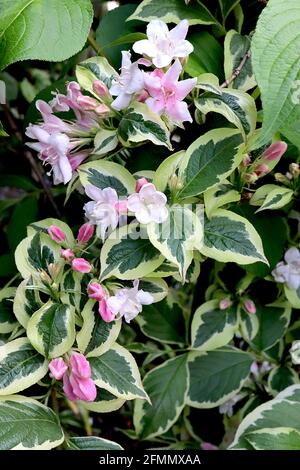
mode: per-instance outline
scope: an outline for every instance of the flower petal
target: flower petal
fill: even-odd
[[[184,19],[185,20],[181,20],[178,25],[177,25],[172,29],[170,30],[169,34],[171,39],[174,41],[184,40],[187,34],[189,26],[188,20]]]
[[[150,57],[155,57],[157,53],[157,49],[156,45],[152,42],[148,40],[144,39],[145,40],[140,40],[134,43],[132,47],[132,48],[136,53]]]

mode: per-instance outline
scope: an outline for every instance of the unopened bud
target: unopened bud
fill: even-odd
[[[85,95],[81,95],[77,97],[77,102],[84,110],[89,111],[93,111],[99,106],[99,102],[95,99],[91,97]]]
[[[93,110],[99,115],[106,115],[110,113],[110,108],[104,104],[100,104]]]
[[[75,271],[82,273],[88,273],[92,270],[92,266],[88,261],[83,258],[74,258],[72,261],[72,269]]]
[[[287,176],[280,173],[275,173],[274,177],[276,181],[284,184],[289,184],[289,178]]]
[[[54,280],[58,277],[61,272],[61,266],[59,264],[55,263],[52,263],[48,265],[48,271],[52,279]]]
[[[66,236],[64,232],[58,227],[54,225],[51,225],[48,230],[48,233],[51,239],[56,242],[58,243],[62,243],[66,238]]]
[[[84,244],[88,243],[91,238],[93,237],[94,231],[94,227],[93,225],[89,223],[84,223],[80,228],[78,232],[77,239],[80,243]]]
[[[101,301],[102,299],[107,297],[106,291],[104,289],[98,282],[91,282],[88,286],[87,292],[89,297],[98,301]]]
[[[247,173],[243,176],[245,181],[248,183],[252,184],[256,182],[258,180],[258,176],[257,174],[253,172],[254,173]]]
[[[229,298],[225,298],[220,300],[219,305],[220,310],[225,310],[229,308],[231,304],[231,302]]]
[[[243,302],[243,306],[247,313],[254,314],[256,313],[256,307],[254,303],[251,299],[247,299]]]
[[[47,272],[43,270],[39,270],[39,275],[41,280],[44,284],[49,285],[52,283],[52,280]]]
[[[141,102],[145,102],[146,100],[149,96],[148,92],[145,90],[143,90],[137,97],[137,101]]]
[[[250,155],[246,155],[243,159],[241,165],[242,167],[246,168],[251,163],[251,159]]]
[[[74,251],[69,248],[67,249],[65,249],[61,250],[61,255],[67,262],[71,262],[75,257]]]
[[[149,181],[145,178],[144,177],[139,179],[136,182],[136,186],[135,188],[136,192],[139,192],[144,185],[149,183]]]
[[[293,342],[289,352],[290,352],[292,363],[296,365],[300,365],[300,341],[298,340]]]
[[[271,171],[267,164],[259,164],[254,170],[254,171],[258,177],[262,177],[266,175]]]
[[[106,85],[103,81],[99,80],[95,80],[93,83],[93,91],[101,98],[108,97],[110,96],[109,91]]]
[[[295,163],[291,163],[289,167],[289,169],[293,176],[299,176],[300,171],[299,166],[299,164]]]
[[[269,161],[279,160],[286,151],[288,146],[285,142],[281,141],[279,141],[274,143],[261,155],[261,159],[262,158]]]

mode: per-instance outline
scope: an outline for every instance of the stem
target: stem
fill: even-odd
[[[229,86],[240,74],[243,68],[248,60],[251,56],[251,52],[249,49],[243,57],[239,65],[235,70],[229,79],[225,80],[222,84],[221,87],[224,88]]]
[[[87,40],[90,45],[99,56],[105,56],[103,49],[98,45],[94,37],[93,32],[92,30],[91,30],[88,36]]]
[[[17,279],[18,279],[19,276],[20,278],[20,274],[18,273],[9,281],[8,282],[4,287],[4,289],[8,287]]]
[[[59,415],[59,410],[57,398],[56,391],[57,390],[53,387],[51,390],[51,396],[52,400],[53,410],[58,417]]]

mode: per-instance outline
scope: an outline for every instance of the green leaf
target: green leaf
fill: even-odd
[[[257,430],[245,435],[245,438],[249,443],[255,450],[274,450],[278,451],[282,450],[286,451],[291,450],[300,450],[300,432],[291,428],[279,427],[277,428],[265,428]]]
[[[16,292],[16,288],[10,287],[12,288],[5,288],[0,291],[0,334],[6,334],[12,332],[18,324],[15,316],[13,312],[13,300]]]
[[[259,323],[259,328],[257,334],[252,341],[253,346],[260,351],[267,350],[273,346],[282,338],[286,331],[290,320],[291,312],[291,308],[288,303],[280,305],[281,304],[276,304],[268,306],[263,306],[256,303],[256,313]]]
[[[268,377],[268,387],[274,397],[280,392],[281,392],[289,386],[294,384],[299,383],[299,379],[298,375],[295,370],[290,367],[286,366],[279,366],[274,368],[271,372]]]
[[[177,177],[177,172],[185,153],[184,151],[179,151],[165,159],[163,161],[159,166],[156,171],[154,175],[153,182],[156,187],[159,191],[165,192],[166,188],[167,188],[171,178]]]
[[[273,134],[279,130],[295,145],[300,146],[299,126],[300,122],[299,97],[300,61],[299,57],[300,39],[298,26],[300,19],[300,3],[296,0],[291,0],[287,3],[277,0],[272,0],[262,12],[258,21],[252,43],[252,63],[255,76],[261,92],[264,119],[260,136],[255,144],[256,148],[266,143],[272,138]],[[274,47],[274,38],[276,38],[276,47]]]
[[[212,300],[205,303],[198,308],[193,316],[191,328],[192,348],[201,351],[208,351],[216,349],[229,343],[233,337],[237,328],[237,316],[236,307],[232,306],[225,310],[219,310],[219,300]]]
[[[93,154],[100,156],[103,156],[112,151],[116,148],[118,144],[118,140],[116,131],[112,131],[103,129],[100,129],[97,133],[94,140],[94,147]]]
[[[243,152],[241,151],[242,137],[239,131],[225,128],[223,129],[216,129],[208,132],[197,139],[187,150],[180,166],[180,175],[183,180],[183,186],[178,194],[178,198],[183,199],[189,197],[198,195],[216,185],[226,179],[241,162],[243,157]]]
[[[193,77],[197,77],[201,74],[208,72],[217,76],[222,80],[223,73],[222,69],[223,55],[223,50],[219,43],[214,36],[205,31],[202,31],[189,35],[188,39],[194,47],[194,51],[190,55],[187,63],[184,68],[187,73]]]
[[[233,449],[252,449],[252,445],[250,445],[247,436],[251,433],[265,429],[270,438],[268,440],[266,435],[266,445],[271,437],[271,433],[277,433],[277,429],[282,427],[291,428],[296,431],[300,432],[300,385],[292,385],[277,395],[276,398],[261,405],[247,415],[238,428],[234,441],[230,448]],[[278,449],[275,446],[272,450]]]
[[[231,11],[239,4],[240,0],[219,0],[219,3],[223,19],[225,21]]]
[[[185,344],[185,323],[182,309],[178,303],[176,303],[172,297],[168,297],[168,298],[156,304],[145,306],[144,305],[142,314],[137,317],[137,321],[143,333],[147,336],[155,340],[165,343]]]
[[[207,91],[201,95],[195,102],[196,107],[201,113],[205,115],[210,112],[215,112],[222,115],[237,128],[238,128],[243,135],[245,140],[254,132],[256,127],[257,113],[255,102],[251,96],[243,91],[239,90],[230,90],[219,87],[215,87],[215,92]],[[199,88],[201,88],[201,84],[198,84]]]
[[[153,369],[145,375],[143,382],[145,389],[149,396],[152,404],[136,399],[134,413],[134,424],[137,433],[141,439],[150,439],[167,431],[177,420],[184,407],[188,386],[187,353],[175,358],[167,360],[161,365]]]
[[[236,30],[230,30],[226,35],[224,45],[224,53],[225,57],[224,62],[225,77],[228,81],[240,65],[243,58],[250,49],[251,43],[249,37],[240,35]],[[241,90],[245,92],[255,87],[256,83],[252,68],[251,58],[248,58],[240,73],[228,86],[229,88],[233,88]]]
[[[37,199],[32,197],[28,197],[19,202],[14,209],[11,216],[9,223],[7,227],[7,234],[10,250],[14,251],[19,243],[26,237],[26,229],[29,224],[36,220],[38,212],[38,208]]]
[[[121,142],[124,146],[131,146],[131,144],[136,144],[142,142],[149,141],[156,145],[163,145],[170,149],[172,149],[170,141],[170,134],[168,129],[157,113],[152,112],[146,104],[136,102],[133,107],[126,110],[119,124],[118,131],[118,135]]]
[[[58,416],[49,408],[43,405],[36,400],[19,395],[0,397],[0,450],[49,450],[60,445],[64,439],[63,432],[60,425]]]
[[[8,137],[8,135],[4,129],[2,124],[0,120],[0,137]]]
[[[31,345],[27,338],[18,338],[0,347],[0,396],[16,393],[25,389],[33,385],[45,376],[48,370],[48,362]]]
[[[258,332],[259,328],[259,323],[258,316],[254,314],[250,314],[247,312],[241,307],[238,309],[239,317],[239,325],[241,334],[245,341],[249,343],[255,338]]]
[[[107,413],[118,410],[122,407],[126,400],[115,396],[106,390],[102,388],[96,387],[97,391],[97,395],[95,401],[91,402],[82,401],[80,402],[81,406],[87,410],[97,413]]]
[[[263,250],[262,242],[258,234],[252,225],[243,217],[239,216],[233,212],[222,209],[218,209],[213,215],[210,220],[206,219],[204,226],[204,241],[203,246],[199,245],[199,249],[202,254],[222,262],[235,262],[239,264],[249,264],[259,260],[265,263],[267,263]]]
[[[79,350],[87,357],[100,355],[104,353],[114,344],[118,337],[121,327],[121,320],[115,321],[108,323],[103,321],[98,311],[98,303],[89,299],[81,313],[83,324],[81,329],[77,334],[76,338]]]
[[[98,98],[97,94],[93,91],[93,82],[96,80],[100,80],[104,82],[108,88],[110,88],[114,79],[117,79],[118,74],[105,57],[93,57],[88,59],[76,66],[76,77],[78,82],[83,90],[87,91],[93,95]]]
[[[123,450],[123,448],[117,443],[110,440],[105,439],[93,436],[89,437],[72,437],[67,440],[67,444],[68,450],[82,450],[86,451],[91,450],[103,451],[116,450]]]
[[[188,364],[190,377],[190,384],[187,401],[187,405],[197,408],[212,408],[223,404],[236,394],[241,388],[248,377],[253,359],[249,354],[229,346],[206,352],[190,352]]]
[[[140,378],[138,367],[133,356],[123,347],[115,343],[111,348],[102,355],[97,357],[90,357],[89,362],[92,369],[92,377],[95,383],[98,387],[103,388],[116,396],[127,400],[131,400],[137,398],[148,399],[147,395],[143,388]]]
[[[15,252],[15,261],[18,269],[24,279],[30,277],[31,275],[36,276],[39,270],[44,270],[48,273],[48,266],[56,261],[60,259],[60,248],[58,244],[51,240],[49,236],[43,233],[36,233],[35,235],[25,238],[18,246]]]
[[[178,23],[183,19],[188,19],[190,24],[190,25],[197,24],[213,24],[217,22],[208,9],[198,0],[196,4],[186,5],[182,0],[167,0],[163,2],[159,0],[143,0],[132,15],[128,19],[129,21],[134,19],[149,22],[154,19],[160,18],[159,19],[167,23]]]
[[[153,222],[147,225],[147,233],[151,242],[161,253],[166,259],[174,264],[178,267],[180,275],[185,279],[186,272],[192,261],[193,257],[193,249],[195,245],[195,239],[202,239],[203,228],[201,222],[201,216],[198,216],[192,212],[192,206],[188,207],[179,205],[173,205],[169,208],[167,220],[160,224]]]
[[[101,267],[101,278],[102,280],[113,275],[121,279],[129,280],[143,277],[151,273],[162,263],[164,259],[159,252],[151,243],[143,231],[139,231],[139,224],[130,224],[129,226],[125,226],[118,229],[109,236],[105,242],[101,251],[100,261]]]
[[[0,68],[3,69],[13,62],[29,59],[35,59],[51,61],[62,61],[79,52],[83,47],[89,32],[93,17],[93,10],[90,0],[54,0],[50,2],[46,0],[15,0],[12,4],[11,0],[0,0],[1,17],[0,24],[0,47],[2,51],[0,63]],[[46,17],[47,21],[43,21]]]
[[[103,189],[107,187],[111,187],[116,190],[119,197],[126,196],[131,193],[135,192],[135,180],[129,171],[122,166],[112,162],[104,161],[88,162],[80,166],[79,171],[80,181],[85,188],[89,183],[100,189]]]
[[[204,192],[204,199],[205,211],[208,218],[210,218],[216,210],[222,207],[231,204],[229,203],[240,201],[241,197],[240,193],[238,191],[234,190],[232,185],[226,180],[221,184]]]
[[[16,317],[20,324],[26,329],[29,320],[34,313],[41,308],[42,304],[39,295],[38,289],[34,285],[34,280],[30,277],[22,281],[17,288],[13,306],[13,310]]]
[[[40,232],[47,233],[50,226],[54,225],[58,227],[65,233],[66,237],[65,241],[69,246],[73,245],[75,241],[72,230],[70,228],[67,224],[58,219],[52,218],[48,218],[37,222],[35,222],[29,225],[27,229],[27,235],[29,236],[34,235],[38,232]]]
[[[288,204],[292,200],[294,191],[291,189],[282,187],[275,185],[269,184],[260,187],[254,194],[250,201],[250,204],[256,206],[261,206],[256,211],[256,213],[267,209],[272,210],[280,209]]]
[[[300,308],[300,286],[297,290],[295,289],[291,289],[286,286],[284,286],[284,289],[285,295],[290,304],[295,308],[298,309]]]
[[[75,338],[75,311],[73,306],[62,304],[49,302],[36,312],[35,312],[29,320],[27,327],[27,336],[34,348],[44,356],[51,359],[61,356],[67,352],[73,345]]]

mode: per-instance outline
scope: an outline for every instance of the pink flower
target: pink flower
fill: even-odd
[[[99,313],[101,317],[104,321],[108,323],[114,320],[115,319],[115,315],[109,307],[105,298],[103,298],[99,303]]]
[[[225,310],[229,308],[231,304],[231,303],[230,299],[226,298],[220,300],[219,305],[220,310]]]
[[[106,85],[103,81],[99,80],[95,80],[93,83],[93,91],[101,98],[109,97],[110,95],[108,89]]]
[[[142,305],[149,305],[153,303],[154,299],[151,294],[141,289],[139,291],[139,280],[135,280],[133,283],[133,288],[125,288],[118,290],[115,296],[109,297],[107,300],[107,306],[114,317],[119,318],[124,317],[126,322],[128,323],[139,314],[142,310]]]
[[[285,142],[281,141],[278,141],[274,143],[260,156],[268,161],[279,160],[286,151],[288,147],[288,146]]]
[[[79,353],[73,353],[70,359],[70,367],[71,371],[65,373],[63,377],[64,391],[67,397],[72,401],[77,400],[90,401],[94,401],[96,397],[97,392],[96,387],[91,377],[92,375],[91,369],[89,363],[83,355]]]
[[[93,225],[89,223],[84,223],[80,228],[78,232],[77,239],[80,243],[84,244],[88,243],[91,238],[93,237],[94,231],[94,227]]]
[[[76,375],[77,377],[86,379],[91,377],[91,370],[89,362],[86,359],[82,354],[78,353],[73,353],[70,359],[70,364],[72,371],[72,373]]]
[[[168,216],[168,210],[166,206],[167,198],[163,192],[157,191],[155,185],[151,183],[147,183],[142,186],[138,193],[134,193],[128,197],[127,206],[129,211],[133,212],[138,221],[143,224],[147,224],[151,222],[161,223],[167,220]]]
[[[51,225],[48,230],[48,233],[51,239],[56,242],[59,243],[61,243],[65,241],[66,237],[65,233],[58,227],[54,225]]]
[[[105,299],[107,295],[106,292],[102,286],[97,282],[92,282],[88,285],[88,289],[87,290],[89,298],[95,299],[96,300],[100,302],[104,297]]]
[[[244,309],[245,309],[247,313],[254,314],[256,313],[256,307],[254,303],[251,299],[246,299],[243,303]]]
[[[50,363],[49,364],[49,369],[51,373],[56,380],[61,380],[68,368],[66,364],[63,359],[63,358],[59,357],[61,358],[52,359]]]
[[[65,249],[61,250],[61,255],[67,262],[71,262],[75,257],[74,251],[69,248],[67,249]]]
[[[142,177],[144,178],[141,178],[136,181],[136,185],[135,189],[137,193],[139,192],[144,185],[149,183],[149,182],[146,178]]]
[[[75,271],[82,273],[88,273],[92,270],[92,266],[88,261],[83,258],[76,258],[72,260],[72,269]]]
[[[187,121],[192,123],[192,118],[189,112],[187,104],[182,101],[191,91],[195,87],[197,80],[196,78],[178,81],[182,68],[178,58],[165,74],[159,69],[157,69],[150,73],[144,73],[145,87],[150,96],[145,102],[153,112],[160,114],[164,113],[170,118],[177,123],[181,123]]]
[[[116,210],[119,215],[124,214],[122,215],[127,214],[128,210],[127,205],[127,200],[118,200],[120,201],[116,202],[115,207]]]

